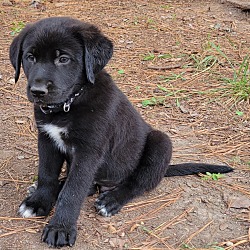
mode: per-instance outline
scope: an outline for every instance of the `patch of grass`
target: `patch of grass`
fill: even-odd
[[[182,96],[184,95],[179,95],[188,91],[183,89],[175,90],[171,90],[167,88],[160,85],[157,85],[158,89],[164,92],[164,96],[158,96],[160,97],[155,96],[149,99],[144,100],[142,101],[142,105],[143,107],[159,105],[165,105],[166,98],[172,96],[176,98],[176,106],[179,107],[180,105],[179,99],[184,97]]]
[[[180,89],[173,91],[167,88],[160,85],[157,85],[158,89],[159,89],[164,92],[165,92],[165,96],[175,96],[180,93],[186,92],[186,90]]]
[[[25,27],[25,23],[23,21],[19,21],[19,22],[12,23],[12,25],[11,30],[12,30],[10,34],[13,36],[21,32],[21,30]]]
[[[235,101],[236,103],[242,101],[249,101],[250,97],[250,78],[249,63],[249,59],[250,61],[249,55],[246,55],[241,63],[237,69],[235,65],[230,59],[223,51],[220,46],[211,41],[209,41],[208,45],[208,49],[215,52],[220,56],[225,59],[233,71],[233,76],[232,78],[224,77],[220,78],[228,85],[223,89],[220,90],[225,93],[222,93],[222,96],[227,96],[232,97]],[[217,60],[218,62],[218,57]]]
[[[233,78],[223,78],[223,81],[227,83],[228,85],[228,90],[227,94],[232,96],[235,100],[236,102],[245,101],[249,101],[250,97],[250,80],[249,61],[249,56],[246,56],[237,71],[234,67],[234,71]]]
[[[200,70],[202,70],[213,67],[215,64],[216,63],[218,62],[218,58],[216,56],[212,55],[208,55],[203,58],[201,58],[203,57],[195,54],[191,54],[190,58],[194,61],[194,67]]]
[[[121,75],[125,74],[125,71],[123,69],[121,69],[116,72],[119,72],[117,73]]]
[[[160,7],[164,9],[170,9],[172,7],[169,5],[161,5]]]
[[[133,22],[134,25],[138,25],[139,24],[139,20],[138,17],[135,17],[134,21]]]
[[[185,243],[181,245],[181,249],[193,249],[193,247],[189,246],[189,245]]]
[[[181,45],[181,42],[180,41],[176,41],[175,44],[177,46]]]
[[[157,56],[159,59],[165,59],[172,58],[174,57],[170,54],[161,54]]]
[[[233,72],[233,77],[229,77],[221,76],[218,80],[222,81],[227,84],[224,87],[216,89],[214,92],[220,93],[221,97],[225,97],[226,96],[234,100],[235,104],[241,101],[250,101],[250,72],[249,68],[250,56],[246,55],[240,65],[237,67],[237,63],[232,61],[229,56],[225,54],[220,46],[216,44],[212,41],[208,41],[203,47],[204,51],[203,55],[195,54],[191,54],[190,58],[193,62],[193,66],[202,72],[205,71],[209,71],[216,64],[220,64],[222,60],[226,60],[227,63]],[[214,72],[217,74],[219,72]],[[237,114],[240,115],[240,113]]]
[[[244,112],[238,110],[237,109],[235,113],[237,114],[235,115],[242,116],[244,115]]]
[[[158,29],[157,26],[157,22],[153,19],[149,17],[148,17],[146,21],[146,24],[149,29],[153,29],[157,30]]]
[[[214,243],[210,243],[204,247],[206,248],[204,249],[210,249],[219,250],[223,250],[226,248],[216,245],[219,243],[215,242]]]
[[[221,49],[220,46],[215,44],[215,43],[211,41],[210,40],[208,44],[211,48],[212,49],[213,49],[217,51],[217,53],[227,60],[227,61],[232,68],[234,68],[233,64],[232,63],[227,56]]]
[[[32,182],[38,181],[38,176],[36,176],[38,175],[34,176]]]
[[[231,159],[232,164],[237,165],[243,165],[250,168],[250,162],[249,160],[243,159],[240,157],[238,156],[236,156]]]
[[[148,54],[147,52],[146,56],[145,54],[142,60],[145,61],[149,61],[155,59],[155,55],[154,54],[149,52]]]
[[[148,24],[155,24],[155,22],[152,18],[148,18],[147,21]]]
[[[207,41],[203,47],[204,51],[200,54],[183,55],[184,57],[188,56],[193,62],[185,67],[195,67],[198,71],[192,76],[195,77],[204,73],[207,72],[209,78],[211,75],[215,76],[217,81],[224,81],[224,86],[213,88],[215,89],[209,89],[202,91],[191,89],[193,90],[183,90],[188,92],[184,97],[191,96],[195,94],[200,95],[215,95],[220,97],[218,98],[228,97],[229,99],[228,103],[246,101],[250,102],[250,72],[249,68],[250,60],[250,55],[245,56],[241,64],[237,66],[237,62],[233,61],[230,57],[223,52],[223,49],[212,41]],[[186,71],[185,72],[171,73],[168,75],[164,75],[160,76],[161,85],[157,85],[157,88],[164,92],[165,99],[169,96],[174,96],[177,101],[177,107],[180,98],[183,98],[183,94],[178,96],[177,94],[184,91],[182,90],[174,91],[164,86],[164,83],[171,83],[178,80],[186,81],[185,74],[189,74]],[[161,55],[150,52],[142,56],[144,61],[151,61],[163,59],[173,58],[173,55],[166,53]],[[233,77],[229,77],[221,76],[217,67],[225,67],[225,65],[230,68],[231,72],[233,72]],[[159,103],[157,96],[143,102],[143,106],[162,104],[162,97]],[[239,118],[245,114],[241,111],[236,109],[235,113]]]
[[[184,81],[186,80],[186,78],[182,76],[186,73],[184,72],[183,72],[179,74],[171,73],[171,75],[167,76],[160,76],[161,79],[165,82],[167,82],[180,79]]]
[[[205,180],[212,180],[216,181],[224,177],[224,175],[219,173],[218,174],[214,173],[206,172],[206,175],[202,176],[202,179]]]
[[[159,105],[163,105],[166,99],[166,97],[153,97],[149,99],[147,99],[142,101],[142,105],[143,107],[152,106]]]
[[[172,20],[174,20],[174,22],[177,18],[177,14],[175,12],[172,16]]]
[[[173,58],[173,55],[169,54],[170,53],[155,55],[154,53],[148,52],[147,54],[143,55],[143,56],[142,60],[145,61],[150,61],[156,59],[166,59]]]

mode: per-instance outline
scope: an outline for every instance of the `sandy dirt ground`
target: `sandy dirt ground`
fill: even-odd
[[[8,54],[9,46],[14,36],[22,29],[25,24],[48,16],[70,16],[96,24],[114,43],[115,49],[113,58],[107,66],[107,70],[145,119],[156,128],[165,132],[172,137],[174,148],[173,163],[192,161],[230,164],[236,170],[216,180],[214,176],[194,176],[165,178],[157,188],[125,206],[120,213],[110,218],[105,218],[96,214],[93,204],[96,197],[90,197],[84,201],[78,224],[78,237],[74,249],[211,249],[224,250],[234,249],[245,250],[250,249],[250,210],[250,153],[250,113],[249,109],[250,79],[248,66],[250,50],[250,13],[224,1],[185,1],[155,0],[119,1],[113,0],[73,1],[32,1],[28,0],[18,1],[2,0],[0,4],[0,137],[0,250],[15,249],[49,249],[40,239],[42,230],[49,218],[27,220],[18,216],[17,209],[37,175],[38,158],[37,153],[37,138],[32,109],[26,97],[26,81],[22,72],[19,82],[14,84],[14,71],[9,61]],[[245,88],[236,84],[245,80]]]

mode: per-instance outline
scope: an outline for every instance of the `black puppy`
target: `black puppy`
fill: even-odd
[[[16,71],[15,80],[19,78],[21,64],[28,80],[27,89],[28,99],[34,103],[34,109],[38,132],[39,167],[37,191],[23,201],[18,212],[25,217],[48,215],[54,204],[56,209],[53,217],[43,231],[42,240],[52,246],[57,247],[74,244],[76,237],[76,224],[84,198],[91,193],[96,185],[109,191],[102,192],[96,202],[95,206],[99,214],[110,216],[116,213],[129,201],[133,198],[155,188],[164,176],[185,175],[201,172],[227,172],[232,171],[231,167],[196,163],[169,165],[172,153],[172,145],[168,135],[155,130],[143,120],[125,96],[118,88],[103,68],[112,56],[113,48],[111,41],[104,36],[95,26],[74,19],[63,17],[44,19],[33,24],[28,24],[13,41],[10,48],[10,59]],[[58,178],[64,161],[67,161],[67,178],[61,190]]]

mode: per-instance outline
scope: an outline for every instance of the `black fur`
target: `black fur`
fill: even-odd
[[[27,89],[28,99],[34,103],[34,109],[38,130],[39,169],[37,190],[21,204],[20,211],[23,216],[35,215],[40,216],[47,216],[55,203],[56,210],[53,217],[44,230],[42,238],[49,246],[60,247],[66,245],[73,245],[76,238],[76,224],[80,211],[82,202],[89,193],[93,193],[93,187],[98,186],[107,191],[101,193],[95,204],[98,213],[108,216],[115,214],[129,201],[135,197],[155,188],[164,176],[185,175],[201,172],[228,172],[233,170],[229,167],[206,164],[192,164],[169,165],[172,153],[172,143],[167,135],[154,129],[144,121],[125,96],[118,88],[103,68],[112,56],[113,47],[112,42],[103,35],[95,26],[69,18],[58,17],[44,19],[36,23],[27,25],[13,41],[10,48],[10,59],[16,71],[15,80],[18,81],[21,65],[28,80]],[[64,185],[59,184],[58,177],[65,160],[68,166],[68,174]],[[70,102],[69,109],[64,112],[63,104]],[[44,114],[45,109],[50,112]]]

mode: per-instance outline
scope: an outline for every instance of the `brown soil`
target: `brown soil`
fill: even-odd
[[[233,67],[238,68],[250,51],[250,27],[249,14],[221,1],[179,1],[141,0],[119,1],[113,0],[75,1],[35,1],[39,4],[30,5],[31,0],[15,1],[2,0],[0,8],[1,21],[0,38],[0,97],[0,106],[1,112],[0,127],[0,249],[47,249],[46,245],[40,242],[41,230],[48,219],[27,220],[18,217],[16,210],[26,194],[26,190],[37,174],[37,141],[31,104],[27,102],[25,91],[26,82],[23,73],[18,83],[14,84],[14,73],[8,58],[8,51],[13,35],[11,35],[12,28],[19,22],[27,23],[45,17],[59,15],[67,15],[96,24],[114,41],[115,49],[114,56],[107,68],[119,86],[127,95],[148,122],[171,136],[174,144],[173,162],[195,161],[225,163],[235,168],[234,172],[217,181],[205,180],[198,176],[165,178],[156,190],[141,197],[129,204],[118,214],[110,218],[104,218],[96,214],[93,205],[95,197],[89,197],[84,203],[78,223],[78,239],[73,249],[183,249],[249,249],[250,195],[249,179],[250,175],[250,121],[249,100],[239,101],[230,91],[230,85],[221,79],[224,77],[233,78]],[[158,97],[158,104],[142,108],[142,100]],[[155,54],[153,60],[144,60],[147,53]],[[167,92],[156,86],[163,86]]]

